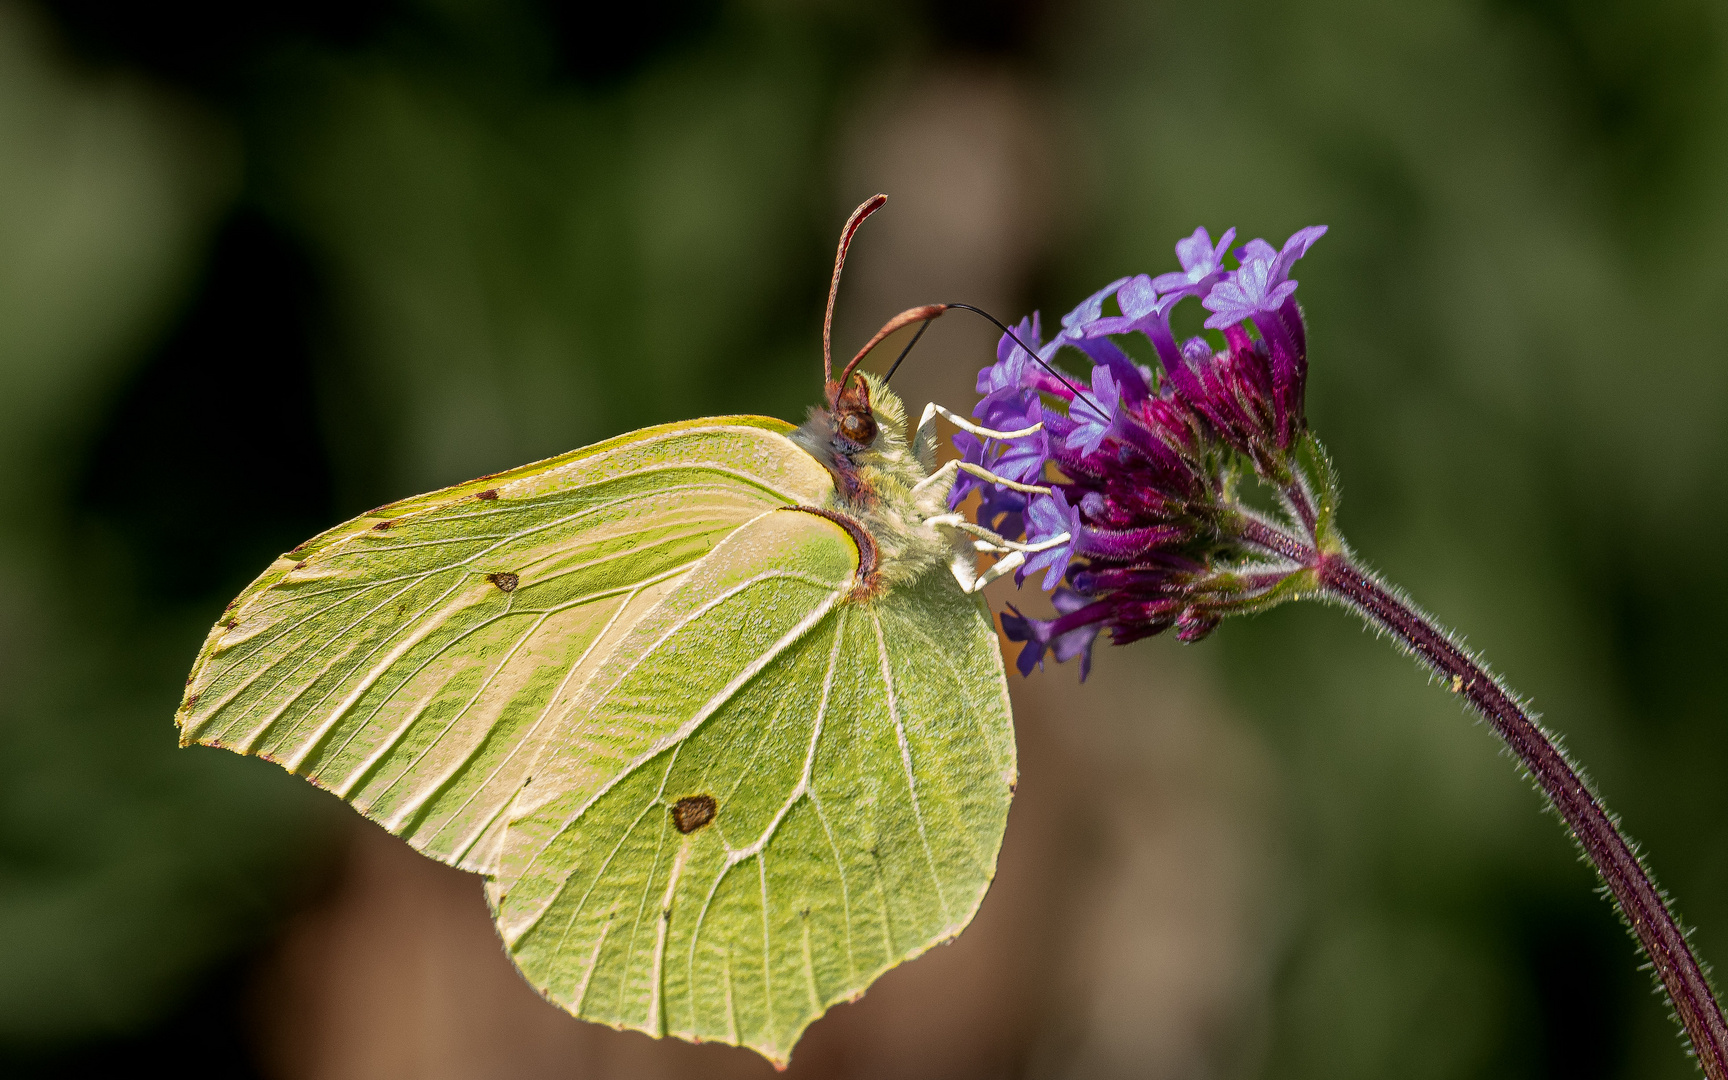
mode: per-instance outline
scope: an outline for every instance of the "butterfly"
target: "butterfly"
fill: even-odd
[[[520,468],[387,505],[333,528],[281,556],[227,608],[198,653],[177,718],[181,740],[266,758],[330,791],[428,856],[480,875],[506,951],[537,991],[576,1017],[654,1035],[747,1046],[783,1066],[802,1031],[834,1003],[855,999],[883,972],[958,934],[972,919],[992,879],[1018,769],[998,637],[979,590],[1037,548],[1004,540],[947,508],[959,470],[1028,493],[1050,489],[1007,481],[968,461],[936,466],[936,416],[984,439],[1028,435],[987,430],[932,404],[911,433],[899,398],[857,364],[892,331],[939,316],[946,304],[913,309],[893,318],[834,379],[828,340],[841,271],[853,234],[886,197],[860,205],[841,232],[824,326],[825,403],[800,427],[762,416],[715,417],[651,427]],[[978,551],[1000,556],[979,573]]]

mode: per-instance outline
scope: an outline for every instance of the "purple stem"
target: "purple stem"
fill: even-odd
[[[1233,524],[1233,531],[1236,536],[1270,553],[1275,554],[1307,566],[1315,565],[1318,554],[1311,546],[1296,537],[1253,518],[1245,516]]]
[[[1728,1080],[1728,1027],[1703,971],[1663,894],[1655,887],[1643,865],[1602,804],[1564,754],[1503,685],[1429,619],[1343,555],[1310,553],[1322,589],[1389,633],[1466,698],[1502,738],[1547,795],[1602,878],[1653,965],[1689,1037],[1698,1062],[1709,1080]]]

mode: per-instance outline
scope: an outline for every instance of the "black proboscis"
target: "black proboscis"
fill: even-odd
[[[1036,351],[1027,346],[1012,329],[987,311],[971,305],[962,303],[948,303],[945,307],[969,311],[981,316],[999,328],[1034,360],[1075,395],[1075,401],[1083,402],[1087,407],[1107,423],[1111,420],[1098,405],[1087,399],[1082,391],[1052,366],[1041,358]]]
[[[884,383],[890,381],[900,365],[904,361],[934,320],[928,319],[921,323],[917,331],[893,363],[884,377]]]

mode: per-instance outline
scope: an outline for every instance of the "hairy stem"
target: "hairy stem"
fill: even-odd
[[[1613,819],[1564,754],[1505,687],[1427,617],[1341,554],[1314,554],[1321,588],[1391,635],[1465,697],[1510,748],[1551,801],[1604,881],[1657,973],[1689,1037],[1698,1062],[1710,1080],[1728,1080],[1728,1027],[1701,967],[1671,909]]]

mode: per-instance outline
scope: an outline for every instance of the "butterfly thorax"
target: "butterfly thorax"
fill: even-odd
[[[914,488],[932,474],[934,461],[921,461],[908,443],[905,409],[899,398],[874,375],[861,374],[875,437],[865,446],[847,437],[847,425],[837,423],[831,411],[813,407],[807,420],[791,437],[834,476],[834,491],[827,509],[858,523],[875,544],[878,582],[874,592],[907,584],[933,571],[945,571],[955,558],[971,556],[955,540],[927,523],[928,519],[944,512],[951,483],[935,483],[914,494]]]

